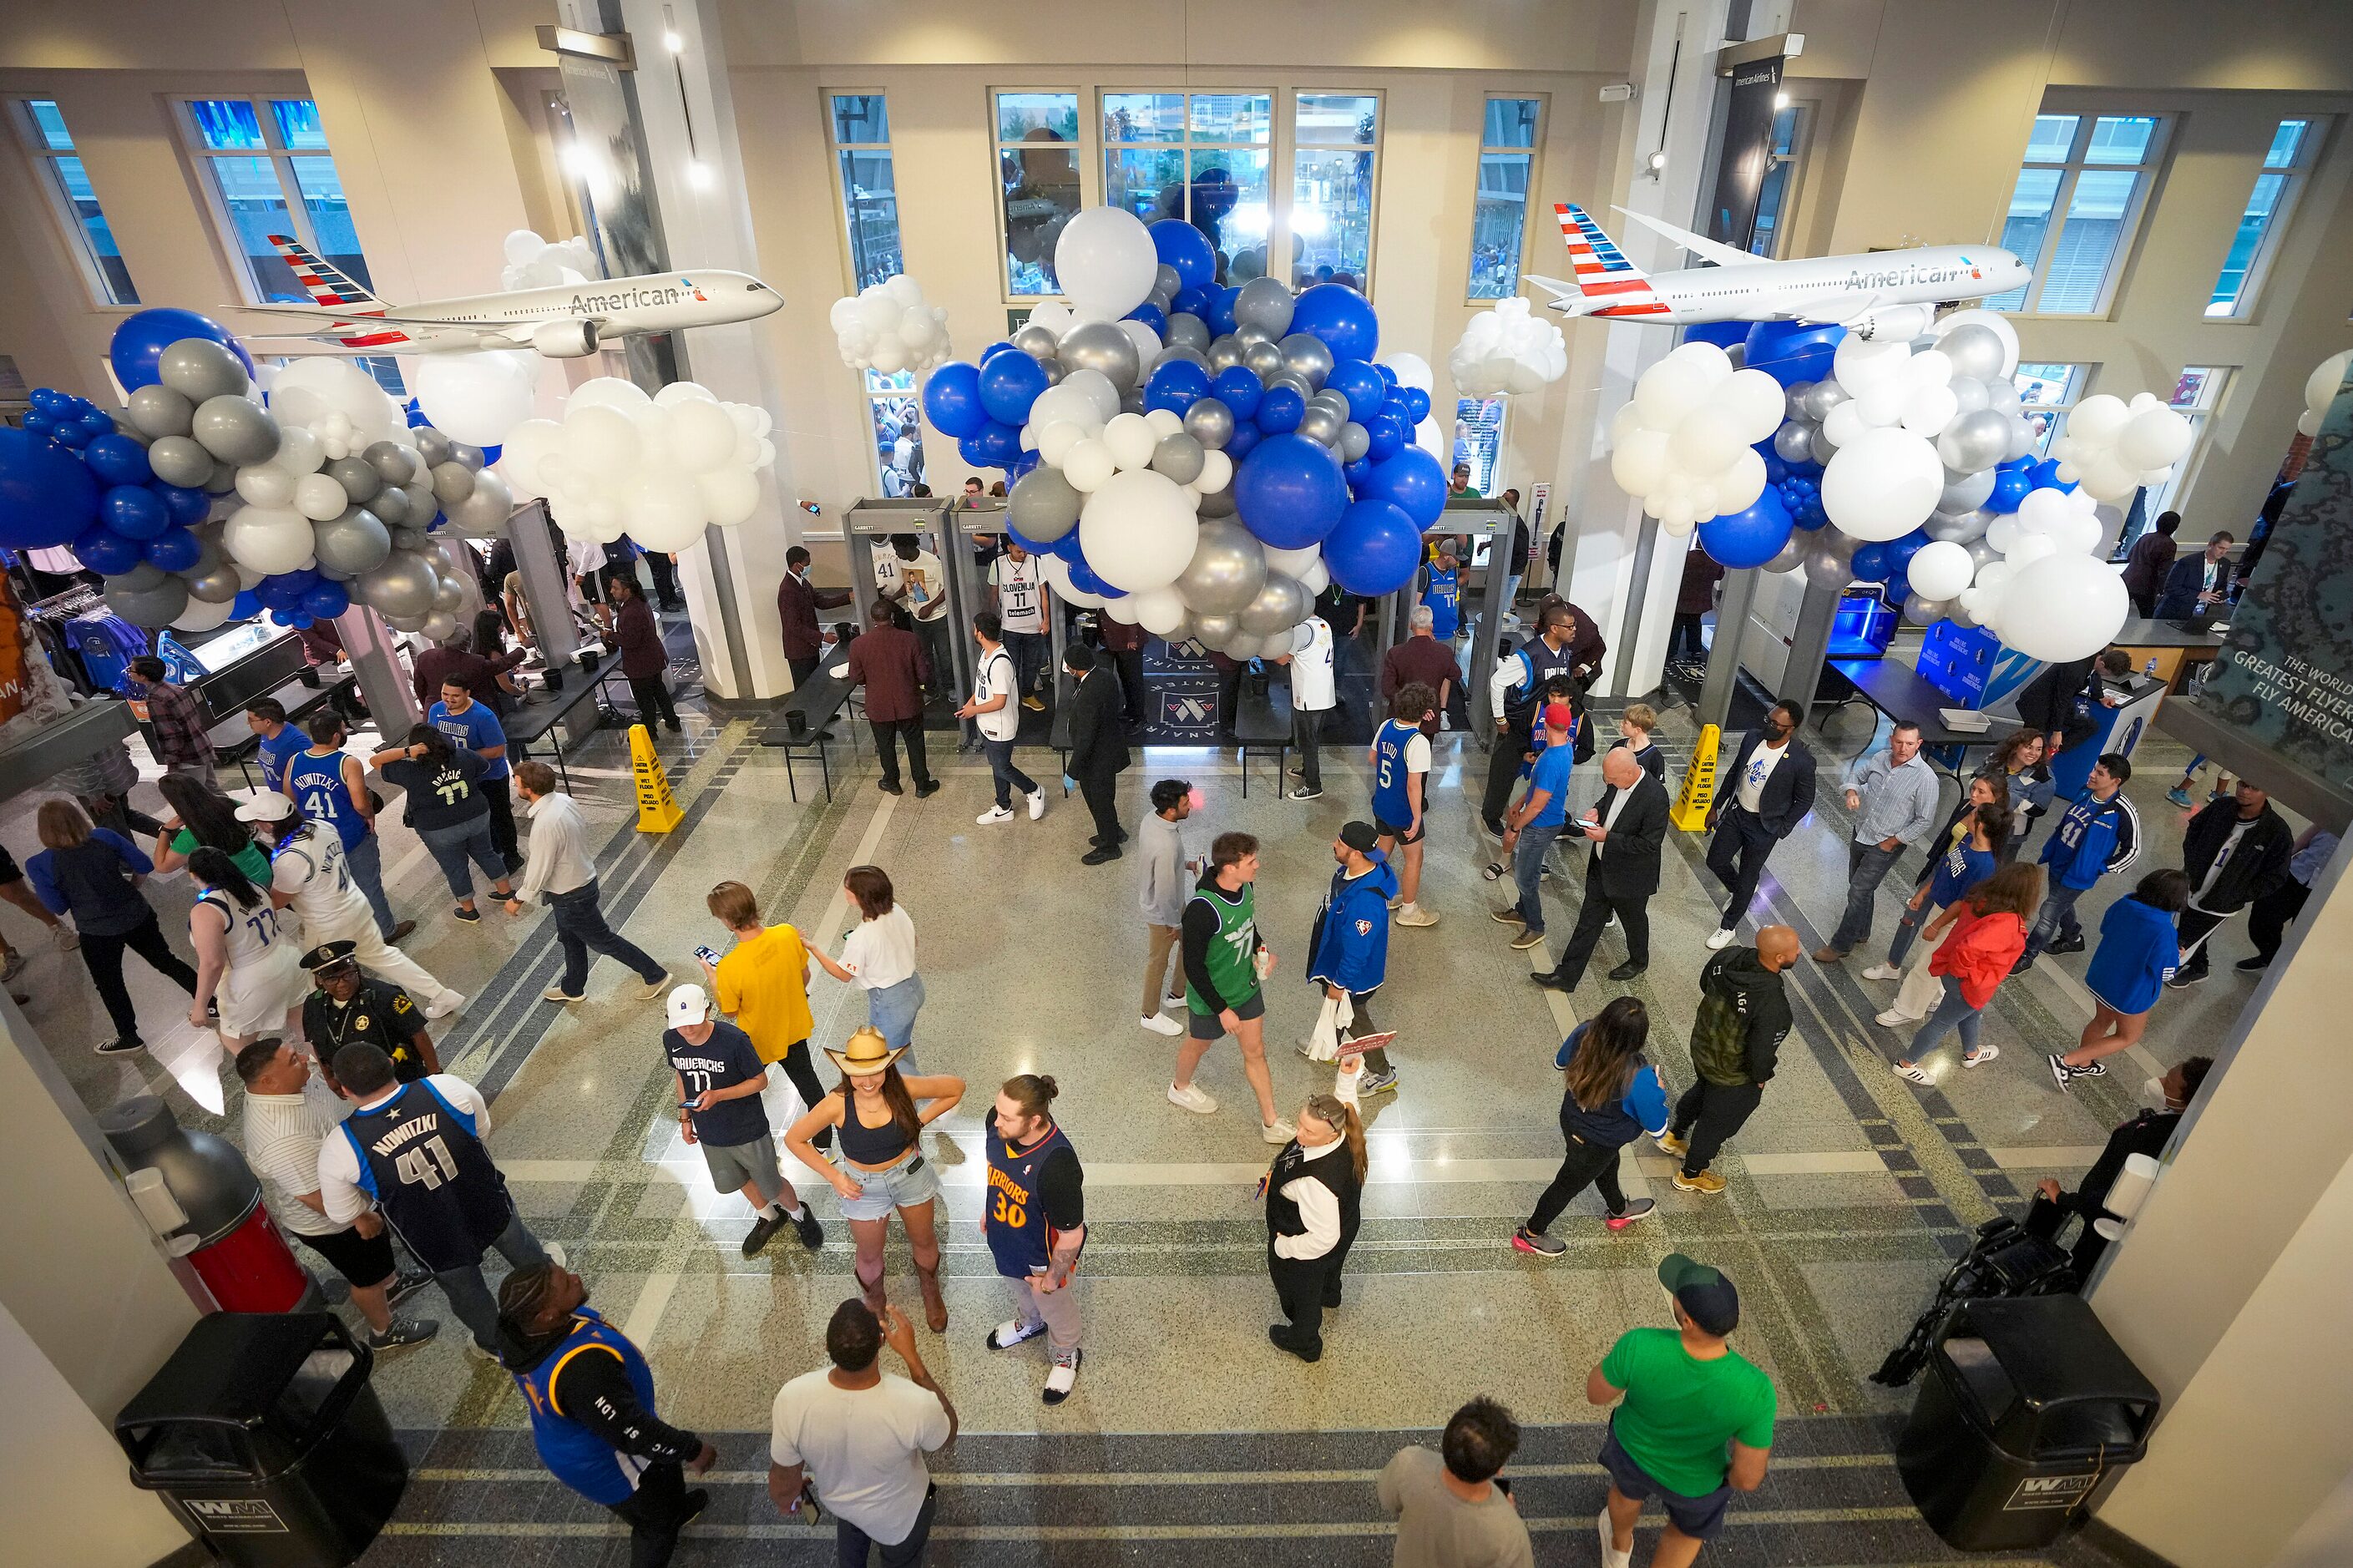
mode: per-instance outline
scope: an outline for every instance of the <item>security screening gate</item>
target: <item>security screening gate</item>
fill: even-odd
[[[944,653],[946,668],[934,669],[934,682],[968,690],[973,674],[968,630],[973,605],[960,599],[959,588],[970,567],[965,547],[950,522],[951,502],[934,498],[863,499],[851,506],[843,523],[858,632],[866,629],[879,591],[874,570],[879,552],[890,551],[892,535],[911,534],[943,563],[948,607],[939,623],[943,630],[925,640],[936,666]]]
[[[1469,574],[1481,541],[1487,542],[1487,558],[1474,614],[1467,595],[1463,603],[1473,627],[1465,701],[1471,732],[1482,751],[1493,746],[1493,715],[1485,710],[1487,688],[1495,664],[1503,618],[1508,607],[1504,601],[1515,515],[1499,500],[1472,497],[1450,500],[1440,519],[1421,531],[1424,540],[1471,538],[1471,554],[1459,564]],[[1374,665],[1377,673],[1388,650],[1409,633],[1409,618],[1417,603],[1413,584],[1378,600]],[[1385,715],[1375,713],[1376,727]]]
[[[955,546],[952,558],[944,554],[952,584],[955,584],[956,638],[963,682],[960,692],[969,696],[976,671],[974,665],[978,647],[972,641],[971,616],[995,604],[985,571],[975,554],[978,542],[985,538],[1002,543],[1007,530],[1006,501],[1001,498],[984,498],[977,506],[955,505],[946,516]],[[1042,586],[1042,601],[1049,638],[1054,717],[1059,720],[1072,687],[1062,662],[1069,644],[1071,608],[1046,582]],[[960,750],[977,750],[978,733],[976,723],[968,719],[961,724]]]

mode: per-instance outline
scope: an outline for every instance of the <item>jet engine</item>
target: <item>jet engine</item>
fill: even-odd
[[[595,322],[585,318],[542,323],[532,331],[531,346],[543,356],[560,358],[584,357],[595,352],[598,345],[598,331]]]

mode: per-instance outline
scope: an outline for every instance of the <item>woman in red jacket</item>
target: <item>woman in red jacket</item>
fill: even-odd
[[[1910,1056],[1897,1059],[1893,1069],[1900,1077],[1921,1086],[1935,1087],[1936,1079],[1915,1063],[1956,1027],[1963,1044],[1962,1067],[1976,1068],[1998,1057],[2000,1047],[1978,1040],[1979,1016],[2023,952],[2030,921],[2043,898],[2043,870],[2038,863],[2013,863],[1998,871],[1945,910],[1922,936],[1932,942],[1949,925],[1952,931],[1932,955],[1929,973],[1941,978],[1944,997],[1913,1038]]]

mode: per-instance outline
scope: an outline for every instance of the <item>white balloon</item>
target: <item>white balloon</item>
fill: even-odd
[[[1780,425],[1786,412],[1787,395],[1783,386],[1764,371],[1743,369],[1734,373],[1716,386],[1710,401],[1731,414],[1745,447],[1768,438]]]
[[[415,356],[411,387],[428,422],[454,440],[479,446],[501,445],[515,426],[530,417],[535,395],[537,355],[523,356],[529,364],[511,354],[496,353],[444,353]]]
[[[1901,376],[1911,354],[1907,342],[1864,339],[1852,333],[1841,341],[1833,357],[1833,378],[1852,395],[1859,397],[1865,389]]]
[[[634,383],[619,377],[599,376],[585,382],[570,393],[567,399],[567,409],[578,409],[601,405],[630,409],[649,406],[653,399]]]
[[[1142,221],[1124,207],[1109,205],[1084,209],[1070,216],[1056,242],[1054,257],[1056,277],[1073,306],[1100,310],[1113,318],[1123,317],[1150,296],[1155,282],[1159,262],[1155,245]]]
[[[1959,414],[1959,401],[1949,384],[1940,383],[1914,389],[1905,402],[1900,423],[1908,432],[1933,438]]]
[[[2004,643],[2031,658],[2056,663],[2088,658],[2110,644],[2131,612],[2130,598],[2116,568],[2085,554],[2056,553],[2016,571],[2003,589],[1995,628]]]
[[[2031,533],[2020,536],[2005,554],[2005,562],[2015,569],[2057,552],[2057,542],[2048,534]]]
[[[287,425],[281,420],[280,448],[269,464],[295,477],[314,471],[326,460],[323,448],[317,437],[301,426]]]
[[[687,549],[699,541],[709,519],[704,501],[694,478],[673,469],[642,470],[619,496],[625,531],[645,549],[666,552]]]
[[[1280,574],[1297,578],[1302,577],[1310,566],[1322,559],[1322,546],[1318,544],[1292,549],[1265,549],[1263,552],[1269,574]]]
[[[266,508],[280,508],[291,504],[296,486],[295,476],[274,462],[240,468],[237,473],[235,482],[237,494],[250,505]]]
[[[248,506],[232,514],[222,531],[221,547],[238,566],[263,576],[294,571],[312,551],[312,535],[310,520],[292,509],[272,509]]]
[[[753,470],[738,468],[728,468],[695,475],[694,482],[712,526],[732,527],[748,521],[758,509],[760,494],[759,480]]]
[[[322,521],[339,516],[351,503],[342,486],[325,473],[313,473],[302,477],[293,486],[292,502],[294,509],[306,518],[315,521]]]
[[[1642,425],[1617,442],[1610,459],[1612,477],[1622,490],[1631,496],[1647,497],[1658,489],[1665,480],[1670,462],[1669,433]]]
[[[1184,432],[1184,416],[1172,409],[1157,408],[1148,410],[1143,416],[1156,440]]]
[[[1232,459],[1224,450],[1212,448],[1204,451],[1202,471],[1188,487],[1202,495],[1213,495],[1226,489],[1233,479],[1234,468]]]
[[[1123,319],[1116,323],[1133,341],[1137,350],[1139,365],[1149,367],[1156,361],[1164,346],[1162,341],[1155,330],[1145,321]]]
[[[1680,359],[1671,355],[1646,369],[1637,381],[1633,402],[1645,424],[1662,432],[1673,429],[1683,417],[1701,405],[1707,395],[1710,384],[1704,368],[1688,359]]]
[[[1741,512],[1756,502],[1762,494],[1768,479],[1763,457],[1745,445],[1731,464],[1715,478],[1713,483],[1700,488],[1713,490],[1712,504],[1706,510],[1707,516]]]
[[[2016,514],[1996,515],[1991,521],[1983,537],[1988,547],[2007,556],[2027,534]]]
[[[1820,427],[1822,436],[1835,447],[1841,448],[1857,441],[1869,427],[1857,400],[1851,398],[1835,405],[1825,417]]]
[[[1054,467],[1061,467],[1072,447],[1088,437],[1087,433],[1079,426],[1067,420],[1059,419],[1038,431],[1035,448],[1045,464]],[[1035,425],[1024,428],[1035,429]]]
[[[1077,443],[1067,452],[1061,466],[1066,481],[1082,493],[1091,493],[1103,486],[1118,470],[1118,465],[1108,446],[1101,439],[1086,438]]]
[[[1133,623],[1155,636],[1167,637],[1183,626],[1187,611],[1181,594],[1172,585],[1129,595],[1134,606]]]
[[[1927,543],[1913,555],[1907,569],[1907,580],[1912,592],[1925,598],[1939,600],[1955,597],[1971,584],[1975,565],[1965,546],[1955,542],[1940,541]]]
[[[379,438],[387,438],[391,428],[406,422],[386,417],[388,402],[382,390],[365,372],[345,359],[323,355],[301,357],[284,368],[273,381],[269,407],[281,426],[311,426],[339,413],[351,424],[346,440],[360,435],[353,450]]]
[[[1103,614],[1110,619],[1122,625],[1134,626],[1137,621],[1137,610],[1133,594],[1124,594],[1118,597],[1106,600],[1103,607]]]
[[[1322,593],[1330,584],[1328,565],[1319,555],[1318,559],[1310,564],[1298,579],[1303,589],[1311,598]],[[1293,651],[1305,644],[1294,642]]]
[[[1057,596],[1065,602],[1079,607],[1098,607],[1106,602],[1102,596],[1078,588],[1071,582],[1069,563],[1058,556],[1050,553],[1037,557],[1042,576]]]
[[[1082,368],[1065,375],[1058,389],[1069,389],[1083,396],[1093,410],[1093,426],[1099,428],[1122,411],[1122,393],[1103,373],[1091,368]]]
[[[670,408],[683,402],[693,401],[717,402],[716,395],[696,382],[683,381],[666,384],[653,395],[652,401],[657,407]]]
[[[2131,411],[2122,400],[2107,394],[2097,394],[2083,398],[2071,410],[2068,421],[2068,436],[2077,447],[2103,447],[2114,442],[2131,420]]]
[[[542,461],[560,452],[564,427],[553,419],[536,418],[524,421],[510,431],[496,468],[522,500],[545,494],[553,486],[541,475]]]
[[[233,609],[230,602],[213,603],[191,598],[183,613],[170,623],[174,628],[186,632],[197,632],[209,630],[224,623]]]
[[[1914,390],[1902,375],[1893,375],[1859,389],[1851,402],[1840,406],[1854,408],[1866,427],[1883,427],[1894,426],[1902,419]]]
[[[1944,489],[1944,469],[1931,441],[1900,429],[1867,429],[1854,443],[1841,445],[1826,468],[1820,484],[1820,500],[1831,522],[1854,538],[1867,542],[1884,542],[1901,537],[1924,522],[1935,509]]]
[[[615,484],[628,479],[639,464],[642,444],[637,422],[623,408],[607,404],[580,405],[575,401],[566,408],[562,447],[563,459],[594,479]]]
[[[2194,439],[2194,431],[2181,413],[2167,406],[2155,406],[2136,414],[2116,439],[2116,452],[2125,464],[2138,470],[2167,468],[2187,454]]]
[[[1101,440],[1121,469],[1136,469],[1149,467],[1160,437],[1142,415],[1124,413],[1108,421]]]
[[[1729,465],[1736,454],[1747,448],[1739,423],[1732,412],[1712,403],[1697,408],[1678,422],[1670,439],[1670,456],[1674,466],[1683,472],[1697,475],[1715,474]]]
[[[1937,340],[1963,326],[1981,325],[1995,332],[2004,344],[2004,359],[2000,376],[2006,379],[2015,373],[2021,359],[2020,341],[2015,328],[2007,317],[2000,312],[1981,308],[1970,308],[1948,313],[1938,320],[1930,330]]]
[[[1092,569],[1104,581],[1131,594],[1172,584],[1190,563],[1198,542],[1198,521],[1185,490],[1166,476],[1145,468],[1115,474],[1090,494],[1080,517],[1081,547]]]
[[[677,401],[669,405],[665,416],[666,436],[671,458],[679,467],[692,474],[709,473],[730,461],[739,433],[723,403],[706,398]]]

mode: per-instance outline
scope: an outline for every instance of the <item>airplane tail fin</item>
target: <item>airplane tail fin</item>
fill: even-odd
[[[1643,270],[1635,265],[1584,209],[1573,204],[1556,204],[1556,210],[1571,262],[1574,281],[1588,313],[1657,300]]]
[[[385,313],[388,304],[339,268],[319,258],[290,236],[270,235],[268,240],[286,261],[315,305],[345,316]]]

